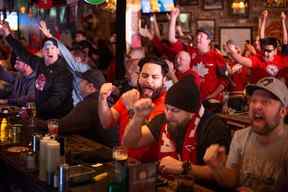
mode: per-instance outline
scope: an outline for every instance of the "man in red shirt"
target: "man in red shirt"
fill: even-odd
[[[180,13],[179,9],[176,8],[175,10],[171,12],[171,17],[169,29],[169,40],[174,50],[179,52],[185,50],[189,52],[191,56],[191,66],[195,72],[199,73],[200,79],[200,92],[202,100],[208,100],[213,99],[218,101],[222,101],[223,91],[227,84],[227,82],[224,77],[226,68],[223,56],[219,54],[216,50],[211,48],[210,44],[213,38],[213,34],[206,28],[201,28],[197,30],[196,41],[196,48],[188,46],[187,47],[175,37],[175,30],[176,22],[177,18]]]
[[[264,77],[270,76],[275,77],[277,76],[280,70],[284,69],[288,62],[288,57],[286,56],[281,55],[277,55],[277,38],[267,37],[261,40],[262,50],[262,54],[260,55],[255,55],[248,57],[244,57],[237,53],[237,51],[232,43],[228,43],[227,46],[227,51],[236,61],[244,66],[245,66],[252,69],[251,82],[251,83],[255,83],[256,82],[260,79]]]
[[[168,67],[167,63],[163,60],[159,58],[153,57],[145,57],[139,61],[140,72],[138,80],[138,89],[132,89],[122,94],[122,95],[115,105],[110,108],[108,104],[107,99],[111,94],[115,88],[111,83],[106,83],[101,87],[99,97],[99,104],[98,111],[101,123],[104,128],[110,128],[117,125],[119,126],[119,140],[122,144],[122,139],[125,129],[125,128],[128,123],[130,118],[132,118],[134,113],[133,108],[134,103],[141,98],[151,98],[155,107],[146,117],[147,120],[149,120],[158,114],[162,113],[164,110],[164,100],[165,94],[164,87],[164,83],[166,80],[166,76],[168,72]],[[128,149],[129,156],[137,159],[141,161],[152,161],[156,160],[156,147],[150,146],[144,148],[138,149]]]

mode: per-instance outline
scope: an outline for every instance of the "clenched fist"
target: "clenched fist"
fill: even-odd
[[[101,100],[105,100],[106,101],[107,99],[116,88],[112,83],[104,83],[101,87],[100,89],[99,96]]]
[[[145,118],[153,109],[154,105],[151,99],[149,98],[142,98],[135,102],[133,108],[134,106],[134,111],[136,116]]]
[[[138,90],[136,89],[132,89],[122,94],[121,99],[125,106],[128,110],[133,108],[134,103],[138,100],[140,99],[140,94]]]
[[[205,153],[204,158],[203,158],[207,165],[211,167],[212,168],[217,168],[224,165],[226,157],[225,152],[225,148],[218,145],[219,144],[216,144],[212,145],[207,149]]]

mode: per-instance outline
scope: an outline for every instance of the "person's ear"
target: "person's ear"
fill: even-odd
[[[287,108],[283,106],[282,106],[280,110],[280,114],[282,118],[283,117],[284,118],[287,114]]]

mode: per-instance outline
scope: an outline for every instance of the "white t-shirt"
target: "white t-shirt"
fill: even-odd
[[[237,131],[235,133],[231,143],[227,161],[226,163],[226,167],[231,168],[235,168],[240,167],[240,186],[245,186],[250,188],[255,191],[275,192],[280,185],[283,180],[288,182],[287,178],[288,174],[288,128],[286,125],[285,130],[283,137],[279,138],[272,143],[268,145],[264,145],[258,142],[256,138],[256,133],[253,132],[251,127]]]

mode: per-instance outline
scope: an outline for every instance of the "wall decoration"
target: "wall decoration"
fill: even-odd
[[[242,52],[244,48],[244,46],[247,40],[251,42],[252,42],[252,27],[220,27],[220,33],[219,31],[220,37],[220,47],[223,52],[223,45],[229,40],[231,40],[237,45],[241,48]]]
[[[207,19],[198,19],[197,22],[197,29],[201,28],[205,27],[203,28],[208,28],[213,34],[214,38],[215,36],[215,20]]]
[[[178,1],[180,5],[199,5],[199,0],[180,0]]]
[[[179,22],[181,26],[182,30],[184,33],[187,32],[191,32],[191,24],[190,26],[191,22],[190,24],[191,20],[191,16],[190,13],[180,13],[179,18]]]
[[[206,10],[217,10],[222,9],[224,8],[224,4],[223,0],[204,0],[203,3],[203,9]]]
[[[265,4],[266,8],[287,8],[288,4],[288,0],[265,0]]]

